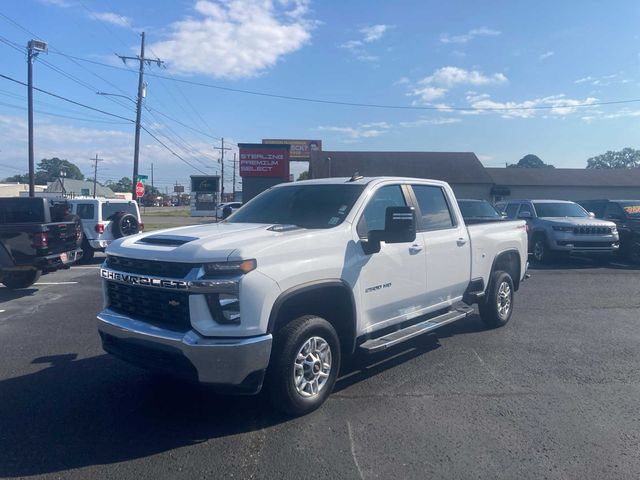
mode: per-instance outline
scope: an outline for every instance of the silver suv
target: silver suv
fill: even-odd
[[[595,219],[593,214],[588,212],[582,207],[574,202],[557,200],[512,200],[507,202],[498,202],[495,207],[504,212],[511,219],[522,219],[527,221],[529,240],[529,250],[533,255],[533,260],[537,263],[544,263],[550,260],[553,256],[562,253],[568,254],[581,253],[610,256],[619,250],[619,238],[616,226],[613,222]]]

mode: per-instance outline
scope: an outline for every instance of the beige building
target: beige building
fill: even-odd
[[[29,185],[22,183],[0,183],[0,197],[17,197],[23,195],[21,192],[26,192],[28,195],[29,189]],[[43,192],[46,188],[46,186],[40,185],[35,185],[35,192]]]

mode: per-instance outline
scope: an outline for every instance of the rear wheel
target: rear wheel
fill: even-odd
[[[545,237],[539,236],[534,238],[533,243],[533,259],[536,264],[544,264],[550,261],[551,254],[550,250],[547,245]]]
[[[85,237],[82,242],[81,246],[82,250],[82,255],[81,259],[79,263],[87,263],[91,262],[94,257],[95,251],[90,245],[86,238],[87,237]]]
[[[635,242],[631,247],[628,252],[627,258],[629,262],[635,265],[639,265],[640,263],[640,242]]]
[[[514,299],[514,288],[513,281],[510,275],[503,271],[496,271],[491,275],[486,295],[483,301],[479,305],[479,310],[482,321],[490,328],[494,328],[504,326],[509,320],[513,311]]]
[[[287,325],[276,335],[272,359],[267,378],[267,383],[273,406],[289,415],[298,416],[311,412],[321,406],[330,394],[335,384],[340,366],[340,345],[336,331],[330,323],[320,317],[308,315],[298,318]]]
[[[2,282],[8,289],[17,289],[26,288],[32,285],[40,278],[42,271],[33,269],[35,270],[30,270],[14,271],[5,273],[2,278]]]

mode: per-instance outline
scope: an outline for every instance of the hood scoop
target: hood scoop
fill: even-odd
[[[267,228],[268,231],[279,232],[284,232],[302,229],[303,228],[297,225],[287,224],[277,224]]]
[[[182,245],[198,239],[195,237],[189,237],[173,235],[152,235],[142,238],[135,243],[142,244],[160,245],[167,246],[178,246]]]

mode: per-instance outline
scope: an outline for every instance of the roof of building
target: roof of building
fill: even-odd
[[[342,177],[350,177],[356,172],[366,177],[393,176],[405,177],[426,178],[445,181],[452,184],[490,184],[494,183],[484,167],[473,152],[406,152],[356,151],[321,151],[312,153],[310,165],[310,172],[313,178]]]
[[[555,168],[486,168],[486,171],[496,185],[513,186],[559,186],[622,187],[640,187],[640,168],[626,169],[599,169]]]
[[[49,184],[45,191],[51,193],[59,192],[64,193],[70,196],[80,196],[85,195],[88,189],[89,195],[93,195],[93,191],[94,185],[92,181],[69,179],[65,178],[63,182],[59,179]],[[115,193],[109,188],[96,183],[96,196],[110,198],[115,198]]]

